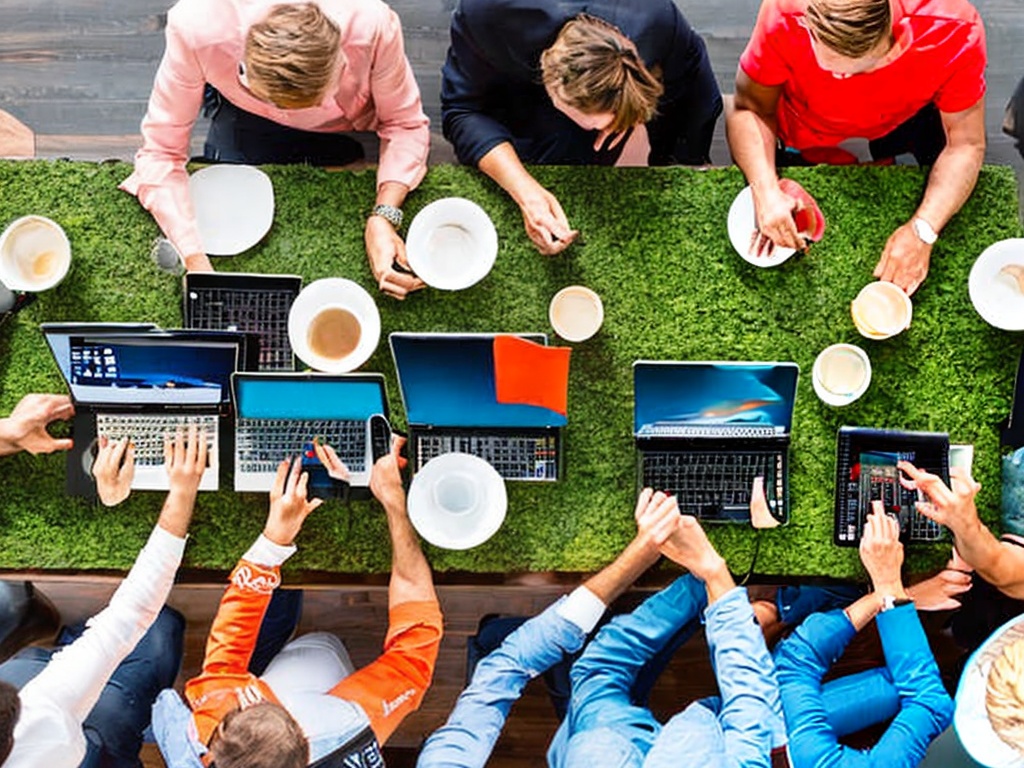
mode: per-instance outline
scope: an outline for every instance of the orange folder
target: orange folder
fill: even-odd
[[[566,347],[549,347],[509,335],[497,335],[493,343],[497,402],[507,404],[525,404],[543,407],[567,416],[569,364],[571,349]]]

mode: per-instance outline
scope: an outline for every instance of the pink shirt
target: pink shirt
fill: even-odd
[[[414,189],[425,175],[429,143],[429,121],[423,111],[419,90],[405,54],[398,16],[380,0],[317,0],[322,10],[340,26],[344,66],[336,88],[316,107],[285,111],[253,97],[240,81],[238,73],[248,27],[265,17],[271,7],[288,0],[180,0],[168,13],[165,53],[158,70],[142,129],[144,144],[135,157],[135,171],[120,188],[136,196],[183,256],[203,252],[188,189],[187,162],[191,131],[201,107],[205,82],[211,84],[229,101],[241,109],[293,128],[318,132],[376,131],[381,141],[377,182],[397,181]]]

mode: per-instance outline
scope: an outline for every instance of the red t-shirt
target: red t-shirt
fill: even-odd
[[[739,64],[749,77],[763,86],[783,86],[778,108],[778,135],[785,145],[801,150],[813,147],[831,147],[851,138],[875,139],[884,136],[932,102],[944,113],[955,113],[973,106],[985,93],[984,69],[986,64],[985,32],[978,11],[965,0],[893,0],[893,28],[896,44],[891,58],[873,71],[841,79],[819,66],[814,55],[804,12],[808,0],[764,0],[752,35]]]

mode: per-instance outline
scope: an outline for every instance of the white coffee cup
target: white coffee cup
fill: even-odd
[[[831,406],[843,406],[858,400],[867,389],[871,380],[871,368],[870,361],[864,350],[857,346],[849,344],[834,344],[823,350],[815,360],[812,373],[812,381],[815,392],[822,401]]]
[[[892,282],[876,281],[865,285],[851,304],[851,315],[857,329],[864,337],[875,340],[881,340],[893,337],[909,327],[912,316],[912,303],[908,295]]]
[[[585,286],[575,285],[561,289],[552,299],[549,306],[549,320],[556,332],[562,339],[572,342],[581,342],[593,336],[601,327],[604,315],[603,304],[599,295]]]
[[[18,219],[11,223],[0,236],[0,281],[10,289],[31,292],[40,292],[54,287],[61,282],[69,270],[71,262],[71,247],[65,232],[56,222],[42,216],[30,215]]]
[[[378,345],[380,334],[380,316],[374,301],[368,292],[353,281],[342,278],[323,278],[307,285],[294,301],[289,313],[288,324],[289,341],[295,354],[312,369],[333,373],[341,373],[355,370],[371,356]]]

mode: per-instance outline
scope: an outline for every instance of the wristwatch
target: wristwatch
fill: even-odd
[[[395,206],[383,204],[378,204],[373,209],[371,215],[377,215],[383,217],[393,225],[396,230],[400,228],[402,224],[404,216],[402,209]]]
[[[938,234],[927,221],[920,217],[915,217],[912,222],[913,229],[921,241],[929,245],[933,245],[937,240]]]
[[[911,604],[913,600],[909,598],[904,598],[898,599],[894,596],[890,594],[882,595],[882,604],[879,612],[885,612],[899,606]]]

